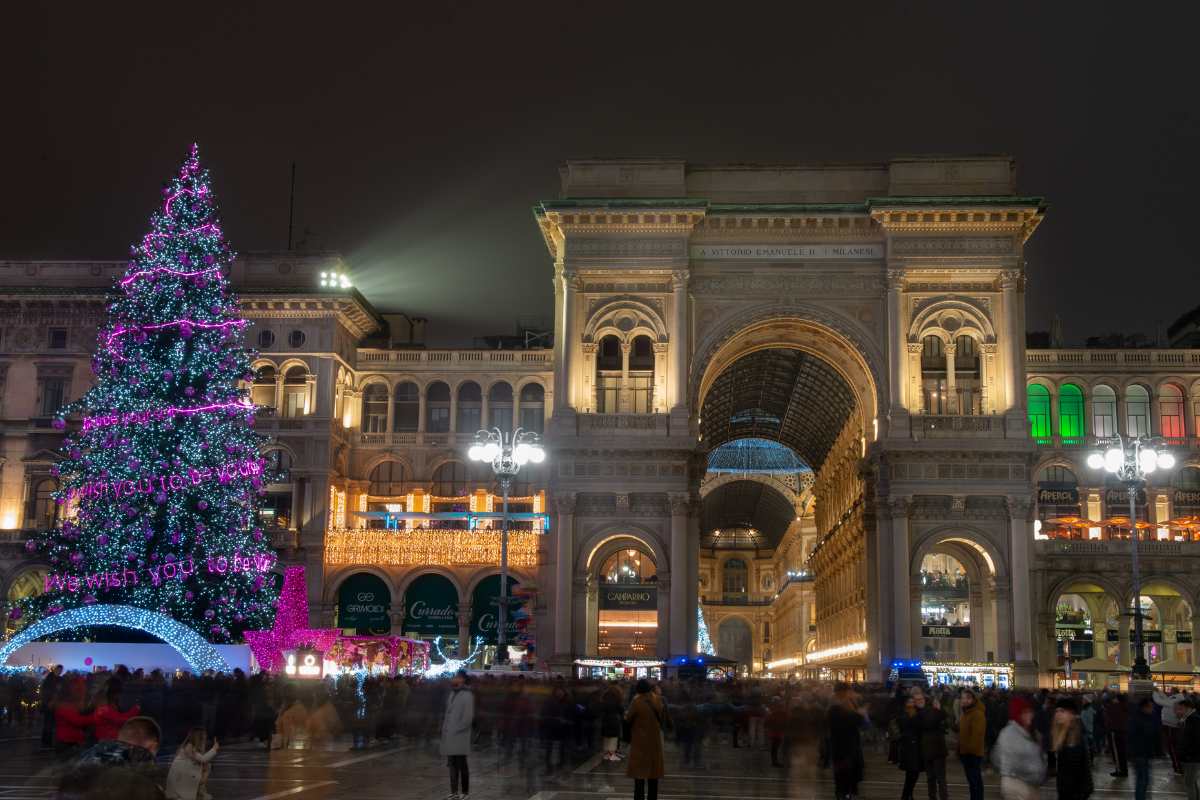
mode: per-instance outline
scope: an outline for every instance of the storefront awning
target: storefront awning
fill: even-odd
[[[1124,673],[1131,672],[1131,667],[1094,657],[1076,661],[1071,663],[1072,671],[1079,672]],[[1051,671],[1063,671],[1062,666]]]

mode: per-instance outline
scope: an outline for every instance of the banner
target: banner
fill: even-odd
[[[374,634],[389,634],[391,629],[390,608],[391,599],[390,591],[382,579],[370,573],[357,573],[346,579],[339,588],[338,597],[338,627],[344,629],[353,629]]]
[[[416,578],[405,591],[405,616],[402,629],[405,633],[421,636],[444,636],[456,639],[459,635],[458,612],[459,600],[456,588],[448,578],[435,574],[426,574]]]
[[[472,597],[472,605],[469,637],[473,643],[477,637],[482,637],[485,645],[498,643],[497,628],[499,612],[500,575],[492,575],[485,578],[477,585]],[[506,632],[506,643],[516,644],[519,642],[520,631],[514,615],[510,613],[507,617]],[[514,590],[518,585],[517,580],[510,575],[508,581],[509,607],[510,611],[516,608],[521,601],[513,598]]]
[[[617,584],[615,585],[601,585],[599,592],[599,608],[603,610],[649,611],[657,611],[657,586],[641,584]]]
[[[970,638],[970,625],[954,626],[950,626],[922,625],[922,637],[937,638]]]

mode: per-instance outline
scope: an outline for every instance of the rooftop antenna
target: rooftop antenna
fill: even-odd
[[[295,198],[296,174],[296,163],[294,160],[291,164],[290,197],[289,200],[289,216],[288,227],[287,250],[291,252],[293,245],[294,202]]]

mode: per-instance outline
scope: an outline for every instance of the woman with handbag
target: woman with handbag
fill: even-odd
[[[636,694],[624,718],[629,724],[629,756],[626,775],[634,780],[634,800],[657,800],[658,781],[665,775],[665,765],[663,739],[663,727],[665,723],[665,709],[661,697],[653,691],[651,684],[646,679],[640,679],[636,685]]]

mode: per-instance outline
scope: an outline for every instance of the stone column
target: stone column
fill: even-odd
[[[954,414],[961,414],[956,389],[955,361],[957,346],[953,341],[945,345],[945,349],[947,392],[948,396],[946,405],[947,413]]]
[[[908,401],[907,405],[910,413],[916,414],[931,413],[930,410],[924,408],[924,404],[922,388],[921,357],[923,346],[921,342],[908,342],[907,346],[908,360]],[[906,431],[901,435],[907,435]]]
[[[386,433],[390,435],[393,431],[394,419],[394,391],[395,387],[388,385],[386,417]]]
[[[596,381],[597,376],[596,359],[598,345],[593,342],[585,342],[581,345],[582,359],[582,372],[581,393],[579,401],[580,411],[593,412],[598,411],[598,401]]]
[[[426,426],[427,406],[427,388],[423,387],[419,390],[418,403],[418,422],[417,433],[423,433],[427,430]]]
[[[1030,583],[1032,526],[1029,517],[1032,503],[1029,498],[1011,496],[1007,498],[1010,517],[1010,534],[1014,662],[1017,670],[1025,680],[1017,679],[1017,685],[1030,685],[1037,677],[1032,674],[1034,655],[1032,644],[1031,587]]]
[[[576,274],[562,271],[557,278],[558,293],[561,297],[561,307],[558,311],[560,322],[555,343],[558,356],[555,366],[555,409],[574,407],[571,386],[575,336],[574,329],[575,303],[580,280]]]
[[[629,377],[629,360],[632,347],[630,342],[625,341],[620,343],[621,359],[621,376],[619,393],[618,410],[622,413],[629,413],[633,411],[632,402],[632,396]]]
[[[317,400],[316,392],[317,382],[317,376],[310,371],[306,376],[306,396],[304,410],[304,415],[309,415],[316,412]]]
[[[490,410],[489,391],[485,389],[481,391],[480,424],[481,429],[490,429],[492,427],[490,423]]]
[[[686,411],[688,394],[688,362],[687,297],[686,292],[688,284],[689,274],[685,269],[672,272],[672,294],[673,312],[671,316],[670,334],[672,353],[672,408],[679,408]]]
[[[460,602],[457,618],[459,633],[458,658],[464,658],[469,655],[471,647],[470,638],[470,623],[472,608],[469,604],[464,604]]]
[[[1013,623],[1012,594],[1011,587],[997,579],[995,586],[994,596],[997,607],[997,647],[996,658],[999,663],[1006,663],[1013,661]]]
[[[903,271],[888,269],[887,274],[888,300],[889,381],[889,398],[893,417],[904,412],[906,388],[904,383],[906,354],[904,345],[907,340],[906,322],[903,307]],[[912,411],[913,407],[909,404],[907,410]]]
[[[911,587],[910,564],[910,548],[908,518],[910,503],[910,497],[897,497],[891,499],[889,506],[891,514],[892,564],[892,623],[896,658],[905,659],[912,657],[914,644],[910,637],[912,629],[910,599]]]
[[[996,395],[999,390],[996,385],[996,368],[995,364],[997,348],[995,343],[980,344],[981,400],[981,414],[994,414],[1002,405]]]
[[[687,562],[688,570],[685,591],[687,627],[687,652],[689,656],[696,656],[699,631],[699,562],[700,548],[701,506],[697,496],[693,495],[689,504],[687,523]],[[710,633],[715,632],[710,627]]]
[[[1130,617],[1125,614],[1121,614],[1118,619],[1118,663],[1128,666],[1132,666],[1133,660],[1133,656],[1130,639]]]
[[[449,432],[451,435],[451,440],[453,443],[453,434],[457,433],[458,413],[458,391],[452,390],[450,397],[450,405]]]
[[[277,373],[275,388],[275,395],[274,406],[277,416],[283,416],[284,408],[283,404],[284,398],[284,377],[282,373]]]
[[[669,345],[665,343],[656,343],[652,344],[654,356],[654,366],[652,396],[652,410],[656,413],[664,413],[668,410],[667,375],[667,369]]]
[[[669,613],[670,629],[669,651],[672,656],[687,654],[687,617],[688,557],[687,529],[689,505],[688,496],[672,494],[670,498],[671,521],[670,558],[670,572],[671,576]]]
[[[558,513],[556,529],[557,535],[555,574],[555,607],[554,614],[555,636],[555,655],[571,656],[574,649],[572,632],[573,556],[573,528],[576,499],[575,493],[559,493],[556,498]]]
[[[1010,412],[1021,412],[1025,405],[1022,381],[1024,366],[1021,362],[1024,332],[1019,322],[1020,317],[1017,296],[1017,290],[1022,277],[1019,270],[1006,270],[1001,273],[1000,278],[1005,325],[1005,340],[1004,345],[1007,382],[1007,407]],[[1014,585],[1014,596],[1017,589]]]

